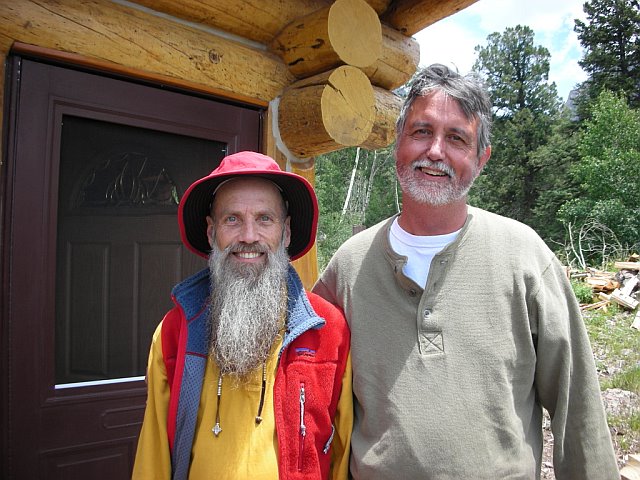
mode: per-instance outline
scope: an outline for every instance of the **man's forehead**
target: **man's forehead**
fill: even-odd
[[[442,92],[433,92],[428,95],[417,98],[411,106],[408,115],[406,126],[410,127],[431,126],[437,123],[440,124],[444,123],[446,128],[453,130],[468,131],[476,131],[479,122],[478,118],[474,116],[468,117],[465,113],[458,100]]]
[[[242,176],[229,179],[223,182],[214,190],[212,202],[212,208],[221,209],[228,207],[228,202],[241,200],[246,197],[250,197],[256,199],[266,200],[268,203],[272,203],[272,208],[279,208],[284,205],[284,199],[282,195],[282,189],[272,181],[263,177],[245,176]]]

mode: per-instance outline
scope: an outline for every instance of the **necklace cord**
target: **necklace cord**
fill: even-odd
[[[260,424],[262,421],[262,411],[264,404],[266,385],[266,366],[263,362],[263,369],[262,382],[260,400],[257,415],[255,419],[256,424]]]

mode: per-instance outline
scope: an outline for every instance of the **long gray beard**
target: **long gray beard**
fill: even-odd
[[[251,245],[244,247],[245,251],[267,251],[268,259],[264,265],[238,265],[229,259],[231,249],[238,249],[237,245],[228,247],[222,252],[214,245],[209,258],[209,266],[211,273],[211,298],[209,354],[216,362],[223,374],[234,376],[239,380],[243,380],[267,359],[271,348],[281,329],[287,304],[285,292],[289,261],[283,243],[275,253],[269,252],[268,248]]]

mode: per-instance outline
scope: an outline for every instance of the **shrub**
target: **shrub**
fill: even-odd
[[[589,285],[584,282],[576,280],[572,280],[571,284],[574,294],[577,298],[578,302],[582,304],[591,303],[593,299],[593,289]]]

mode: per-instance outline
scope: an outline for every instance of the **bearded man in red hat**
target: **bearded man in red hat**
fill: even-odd
[[[312,187],[303,177],[281,170],[272,158],[253,152],[242,152],[227,156],[211,174],[191,184],[180,202],[178,217],[183,243],[196,254],[208,258],[209,267],[179,283],[171,292],[175,307],[167,313],[154,334],[147,369],[148,399],[132,477],[139,479],[322,479],[347,477],[352,413],[351,373],[348,329],[342,311],[305,289],[289,261],[304,255],[314,245],[319,207]]]

